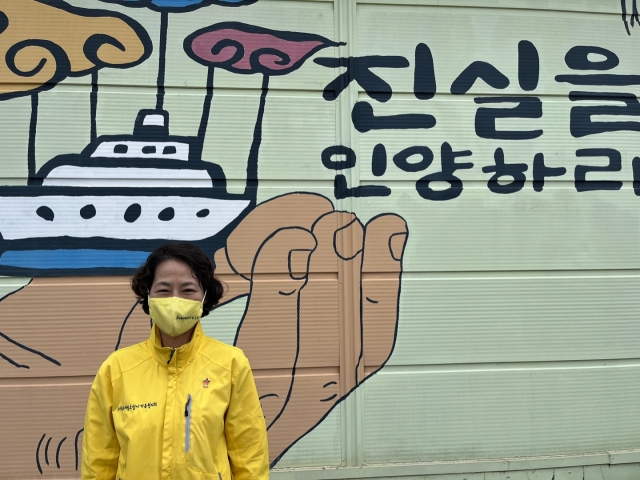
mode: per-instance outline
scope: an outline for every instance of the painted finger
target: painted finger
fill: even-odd
[[[347,332],[345,324],[349,315],[345,310],[353,306],[341,299],[341,285],[359,294],[352,271],[360,273],[360,267],[364,228],[354,214],[345,212],[331,212],[321,217],[313,226],[313,233],[317,240],[318,246],[311,256],[308,283],[301,294],[300,311],[300,368],[331,369],[337,372],[341,364],[340,353],[341,333]],[[349,373],[354,369],[350,367],[344,370],[342,390],[344,394],[355,385],[355,377]],[[355,355],[347,355],[346,364],[354,365]]]
[[[365,234],[362,273],[362,318],[361,323],[363,348],[359,361],[360,367],[364,367],[364,376],[358,379],[358,383],[379,370],[391,356],[395,343],[399,308],[402,268],[402,260],[408,235],[406,222],[399,216],[392,214],[385,214],[375,218],[367,224]]]
[[[224,288],[224,292],[223,296],[220,300],[218,306],[232,301],[237,298],[248,294],[250,290],[250,281],[244,277],[236,273],[229,264],[226,248],[217,250],[214,255],[215,271],[215,275],[223,284]]]
[[[102,362],[117,347],[119,335],[123,335],[126,343],[134,343],[145,340],[149,334],[149,317],[133,311],[123,331],[123,322],[134,305],[135,299],[130,287],[128,277],[69,277],[56,279],[36,278],[28,286],[0,301],[0,330],[3,343],[10,344],[24,352],[16,362],[31,368],[18,368],[1,358],[3,376],[13,377],[76,376],[94,376]],[[43,328],[48,334],[42,334]],[[102,305],[98,310],[95,305]]]
[[[339,384],[339,373],[328,370],[320,372],[316,371],[308,373],[298,373],[287,405],[276,422],[272,422],[269,431],[269,448],[271,465],[274,466],[285,453],[299,440],[321,423],[328,414],[341,399]]]
[[[333,205],[330,200],[320,195],[305,193],[293,193],[269,200],[257,206],[238,226],[230,235],[227,241],[226,251],[228,262],[233,271],[244,276],[248,280],[251,274],[251,270],[256,253],[266,239],[279,229],[289,227],[299,227],[307,230],[311,230],[313,223],[322,215],[333,210]]]
[[[258,250],[252,270],[252,278],[250,295],[244,317],[239,328],[235,344],[244,351],[259,377],[283,377],[259,382],[259,389],[268,426],[279,413],[289,394],[292,380],[298,358],[299,312],[299,295],[307,280],[308,258],[317,245],[312,233],[301,228],[286,228],[278,231],[268,238]]]

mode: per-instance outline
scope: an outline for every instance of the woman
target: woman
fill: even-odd
[[[260,480],[269,478],[269,461],[266,427],[250,366],[242,351],[205,336],[200,325],[200,316],[206,316],[222,297],[223,289],[207,256],[197,247],[187,244],[168,244],[155,249],[130,281],[145,313],[150,314],[154,324],[148,341],[114,352],[102,365],[92,385],[86,414],[83,438],[82,479],[130,479],[138,480],[169,479]]]

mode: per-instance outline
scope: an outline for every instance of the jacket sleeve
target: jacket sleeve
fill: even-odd
[[[112,405],[113,391],[111,379],[108,372],[108,368],[105,363],[101,368],[95,378],[91,388],[85,417],[82,452],[82,471],[81,476],[82,480],[111,480],[116,479],[120,449],[114,426],[112,414]]]
[[[269,476],[269,456],[266,425],[254,380],[248,360],[243,356],[237,360],[238,364],[237,373],[232,380],[231,395],[225,423],[225,433],[231,468],[234,480],[267,480]]]

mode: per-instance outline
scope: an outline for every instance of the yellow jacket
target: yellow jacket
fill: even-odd
[[[114,352],[102,365],[92,385],[84,425],[82,463],[82,480],[166,480],[170,479],[259,480],[269,479],[269,461],[266,426],[249,363],[241,350],[205,336],[198,322],[191,342],[177,349],[163,348],[155,326],[148,341]]]

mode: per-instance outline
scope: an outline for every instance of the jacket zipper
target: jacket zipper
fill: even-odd
[[[171,364],[170,363],[175,353],[175,348],[172,348],[171,351],[167,364]]]
[[[185,407],[185,415],[186,419],[185,426],[185,453],[189,453],[190,447],[190,436],[191,414],[191,396],[189,393]]]

